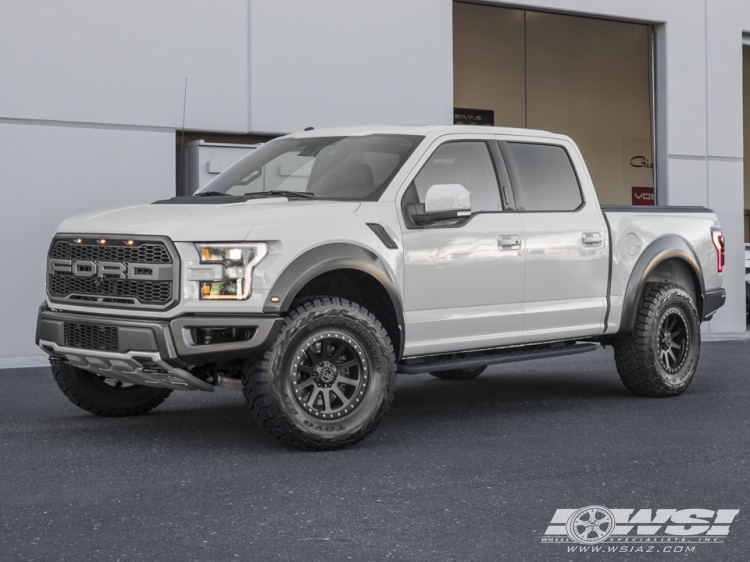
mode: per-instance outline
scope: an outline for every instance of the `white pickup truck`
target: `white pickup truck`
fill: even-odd
[[[47,298],[39,310],[37,344],[50,355],[55,381],[71,402],[102,417],[142,414],[159,405],[174,389],[211,391],[218,385],[243,391],[255,418],[268,433],[287,444],[304,449],[335,449],[356,443],[372,432],[392,403],[396,374],[428,373],[446,380],[476,378],[488,365],[591,351],[599,343],[613,346],[618,373],[626,387],[640,396],[674,396],[685,390],[698,370],[701,325],[723,305],[724,240],[714,212],[700,207],[601,207],[579,149],[569,138],[540,131],[456,126],[311,130],[274,139],[242,159],[193,196],[86,214],[62,222],[48,252]]]

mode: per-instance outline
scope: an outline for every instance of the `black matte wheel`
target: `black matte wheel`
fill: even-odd
[[[69,400],[79,407],[98,416],[109,417],[120,417],[144,414],[158,406],[171,394],[172,390],[131,384],[104,377],[66,363],[56,361],[52,363],[51,369],[57,385]]]
[[[243,368],[243,382],[245,395],[254,417],[265,431],[288,445],[305,450],[328,450],[339,449],[359,442],[374,430],[391,405],[395,380],[395,358],[391,342],[379,321],[367,310],[346,300],[332,297],[320,297],[305,300],[293,306],[275,343],[263,356],[249,360]]]
[[[486,370],[486,366],[478,367],[466,369],[458,369],[430,372],[431,375],[444,380],[467,380],[476,378]]]
[[[666,283],[649,283],[644,288],[642,299],[637,314],[635,327],[631,333],[617,338],[613,343],[618,372],[625,386],[633,393],[644,396],[667,397],[682,393],[691,384],[696,372],[700,354],[700,329],[697,312],[687,291],[678,285]]]

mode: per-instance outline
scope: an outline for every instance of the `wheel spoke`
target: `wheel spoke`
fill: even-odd
[[[345,384],[348,385],[357,387],[359,383],[359,380],[351,379],[341,376],[338,377],[337,383]]]
[[[673,341],[670,344],[670,349],[681,349],[682,347],[682,345],[678,344]]]
[[[330,355],[331,349],[331,340],[328,338],[321,340],[321,358],[324,359],[328,359]]]
[[[301,365],[297,366],[298,371],[302,372],[306,374],[313,375],[314,371],[313,367]]]
[[[332,410],[331,406],[330,393],[330,389],[325,389],[321,391],[323,393],[324,407],[324,411],[328,413]]]
[[[664,367],[668,369],[671,368],[669,357],[666,350],[662,350],[662,362]]]
[[[338,369],[346,369],[354,366],[358,364],[358,360],[354,359],[339,365],[336,365]]]
[[[297,385],[297,389],[301,390],[306,388],[311,385],[314,384],[314,379],[311,377],[309,378],[303,382]]]
[[[666,350],[665,353],[665,359],[667,368],[673,368],[673,367],[676,362],[676,358],[674,354],[673,354],[671,350]]]
[[[318,395],[321,391],[322,390],[316,387],[311,393],[307,401],[307,405],[312,408],[314,407],[315,399],[316,401]]]
[[[349,400],[340,389],[336,386],[334,386],[331,390],[342,402],[344,406],[348,405]]]
[[[319,359],[315,353],[312,348],[314,346],[308,346],[305,350],[305,352],[310,360],[312,361],[313,365],[317,363]]]
[[[336,361],[339,359],[343,352],[346,348],[347,347],[343,341],[339,343],[339,346],[330,360],[332,363],[336,364]]]

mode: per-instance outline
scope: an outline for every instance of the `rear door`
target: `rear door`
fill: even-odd
[[[421,160],[398,198],[402,220],[405,277],[404,300],[406,328],[405,355],[427,354],[480,348],[521,342],[523,328],[524,254],[523,228],[518,213],[506,212],[501,198],[496,161],[501,158],[494,136],[476,134],[445,137],[435,142]],[[420,227],[410,221],[407,209],[408,203],[422,203],[429,187],[438,184],[460,184],[471,192],[471,217]]]
[[[572,160],[581,158],[573,146],[566,143],[534,139],[520,141],[504,139],[499,142],[509,172],[515,205],[526,235],[524,342],[533,342],[599,334],[603,331],[609,271],[607,227],[597,201],[586,201]]]

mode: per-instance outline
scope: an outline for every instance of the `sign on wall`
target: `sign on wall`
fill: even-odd
[[[631,204],[641,206],[655,205],[656,201],[654,185],[654,167],[650,139],[632,139],[624,138],[623,143],[623,182],[631,188]]]
[[[645,186],[632,186],[632,205],[637,206],[651,206],[655,205],[655,193],[653,187]]]
[[[473,109],[465,108],[454,108],[454,124],[459,125],[475,125],[494,126],[494,110]]]

